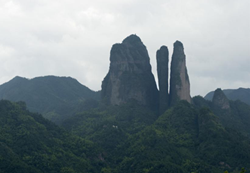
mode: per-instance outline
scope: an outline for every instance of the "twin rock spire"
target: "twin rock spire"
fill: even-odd
[[[109,71],[102,83],[102,90],[101,94],[103,102],[109,105],[119,105],[127,102],[133,100],[142,105],[147,106],[154,110],[159,110],[161,114],[170,106],[174,105],[181,100],[186,100],[191,103],[189,78],[187,72],[184,50],[182,43],[177,40],[174,44],[174,50],[171,63],[170,84],[170,93],[168,89],[168,75],[169,54],[167,46],[162,46],[157,52],[157,68],[159,87],[159,91],[158,91],[154,77],[151,71],[151,67],[147,50],[139,37],[135,35],[131,35],[124,39],[122,43],[113,45],[110,55],[110,66]]]

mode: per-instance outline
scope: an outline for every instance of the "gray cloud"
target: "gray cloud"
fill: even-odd
[[[91,89],[99,90],[103,79],[109,69],[109,54],[112,44],[122,41],[126,36],[136,33],[142,40],[148,49],[154,74],[156,75],[155,53],[163,45],[168,45],[171,55],[174,41],[179,40],[183,42],[187,59],[188,70],[191,82],[191,89],[192,95],[203,95],[217,87],[226,88],[250,87],[250,70],[249,66],[250,62],[250,2],[246,0],[235,1],[231,0],[204,0],[200,1],[190,0],[186,1],[178,0],[161,0],[157,1],[145,0],[122,0],[118,1],[112,0],[103,1],[99,0],[90,1],[70,0],[53,1],[45,0],[0,0],[0,74],[0,85],[17,75],[30,78],[47,75],[72,76]]]

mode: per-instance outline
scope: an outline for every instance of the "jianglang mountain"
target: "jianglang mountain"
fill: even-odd
[[[170,82],[170,91],[168,94],[168,50],[166,46],[162,46],[160,50],[157,51],[157,67],[159,86],[160,91],[157,90],[155,79],[151,71],[150,61],[146,47],[138,36],[134,35],[131,35],[125,38],[121,44],[114,44],[111,50],[110,57],[110,66],[109,71],[102,83],[101,97],[103,102],[107,105],[120,105],[132,100],[136,101],[139,104],[149,107],[153,110],[160,111],[161,114],[170,106],[176,105],[178,101],[185,100],[191,103],[190,86],[186,65],[186,58],[183,45],[179,40],[174,43],[174,50],[171,63]]]
[[[14,101],[24,100],[27,104],[27,109],[24,102],[15,103],[4,100],[0,101],[0,172],[65,172],[122,173],[220,173],[229,171],[231,173],[240,173],[250,170],[250,106],[239,100],[232,100],[220,89],[216,89],[211,100],[207,100],[200,96],[190,97],[190,84],[186,64],[186,57],[183,44],[179,41],[175,41],[169,74],[169,52],[167,46],[162,46],[156,53],[158,81],[159,90],[157,89],[155,79],[151,71],[150,61],[146,47],[138,36],[130,35],[120,43],[113,45],[110,54],[110,68],[102,83],[101,93],[96,93],[80,85],[76,80],[54,77],[37,78],[43,82],[34,84],[34,79],[29,80],[18,77],[0,87],[0,97]],[[43,111],[47,105],[42,108],[37,104],[30,106],[35,100],[40,103],[50,102],[49,112],[55,112],[60,120],[60,127],[47,120],[37,113],[32,113],[28,111],[34,109]],[[41,112],[44,116],[53,120],[50,116]],[[19,100],[14,100],[14,96]]]

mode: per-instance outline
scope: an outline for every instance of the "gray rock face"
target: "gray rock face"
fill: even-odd
[[[168,71],[169,53],[168,49],[166,46],[162,46],[157,52],[156,56],[157,62],[157,72],[158,76],[159,94],[159,110],[160,114],[164,113],[167,109],[169,105],[168,100],[169,100],[168,93]]]
[[[228,99],[221,89],[219,88],[215,90],[214,95],[212,101],[212,103],[216,106],[221,108],[222,109],[228,109],[230,108],[230,104]]]
[[[183,45],[180,41],[176,41],[174,44],[174,51],[172,56],[171,67],[170,86],[170,105],[172,106],[176,104],[179,100],[185,100],[191,103],[190,88],[190,84],[186,66],[186,57],[184,51]]]
[[[139,37],[135,35],[131,35],[123,40],[122,44],[117,44],[113,45],[110,55],[110,66],[109,71],[102,83],[102,90],[101,94],[103,102],[109,105],[119,105],[127,102],[130,100],[136,100],[139,104],[149,106],[152,108],[156,109],[158,105],[158,92],[155,81],[154,77],[151,71],[151,67],[147,50],[143,43],[141,41]]]

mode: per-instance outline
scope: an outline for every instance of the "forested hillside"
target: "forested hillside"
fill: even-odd
[[[0,173],[32,173],[53,172],[57,173],[90,172],[99,172],[97,166],[99,161],[98,156],[99,150],[93,142],[70,134],[64,130],[58,127],[51,122],[43,118],[41,115],[32,113],[26,110],[25,104],[23,102],[15,103],[10,103],[12,102],[2,100],[0,103]]]
[[[51,76],[39,77],[32,79],[27,79],[18,76],[6,83],[0,86],[0,99],[5,99],[13,101],[22,101],[26,102],[28,109],[33,112],[37,112],[42,114],[43,116],[59,125],[64,119],[65,119],[72,115],[75,112],[87,109],[91,106],[96,106],[99,104],[97,102],[100,98],[100,93],[91,90],[85,86],[81,84],[76,80],[70,77],[61,77]],[[93,102],[93,104],[89,105],[89,102]]]
[[[153,112],[148,109],[133,102],[119,106],[101,107],[79,113],[64,121],[63,126],[68,132],[50,122],[38,114],[30,113],[26,108],[24,102],[13,103],[2,100],[0,103],[0,140],[0,172],[101,172],[105,173],[110,172],[118,173],[129,172],[133,173],[144,172],[152,173],[159,172],[175,172],[184,173],[188,172],[213,173],[222,173],[227,170],[230,172],[239,173],[242,167],[249,171],[250,165],[250,139],[243,133],[241,133],[237,130],[227,127],[227,122],[222,123],[223,119],[215,114],[208,108],[200,108],[185,101],[181,101],[174,107],[168,110],[163,114],[158,116]]]
[[[113,172],[129,172],[133,173],[142,172],[181,172],[220,173],[226,170],[240,172],[241,167],[250,168],[250,140],[238,132],[230,129],[221,124],[218,116],[214,115],[212,111],[207,108],[198,109],[183,100],[176,106],[170,109],[156,119],[153,113],[133,104],[128,104],[121,106],[109,107],[109,110],[93,110],[90,112],[85,112],[72,117],[63,123],[63,127],[77,135],[84,136],[101,146],[104,151],[102,157],[108,164],[106,170]]]
[[[200,108],[205,107],[209,108],[216,116],[221,124],[225,127],[231,129],[236,130],[242,134],[242,135],[247,136],[250,140],[250,106],[245,103],[238,100],[236,101],[232,101],[228,100],[228,106],[230,106],[226,109],[224,109],[210,101],[208,101],[199,96],[197,96],[193,98],[193,102],[196,108]]]

